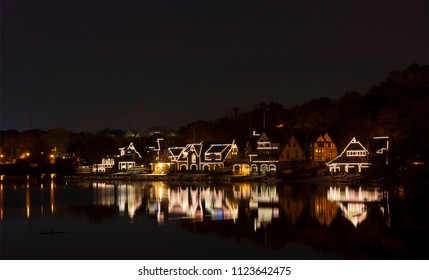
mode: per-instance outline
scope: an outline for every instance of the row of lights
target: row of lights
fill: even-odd
[[[56,176],[56,174],[54,173],[50,174],[49,175],[50,179],[53,180]],[[6,176],[7,175],[2,174],[1,176],[0,174],[0,181],[3,181]],[[40,175],[42,179],[44,178],[45,174],[42,174]],[[30,175],[27,175],[26,178],[28,180],[30,179]]]
[[[20,158],[22,159],[30,157],[31,154],[28,152],[24,152],[26,153],[21,154]],[[0,154],[0,159],[6,158],[5,157],[5,155],[4,154]],[[54,158],[55,156],[54,154],[50,154],[49,156],[50,158]],[[40,153],[43,154],[43,153],[44,152]]]

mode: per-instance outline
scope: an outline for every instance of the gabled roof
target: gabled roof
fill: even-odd
[[[287,144],[292,142],[294,140],[297,144],[297,145],[301,150],[305,150],[303,148],[303,144],[299,141],[295,135],[291,135],[286,143],[282,146],[282,150],[287,147]]]
[[[169,154],[171,156],[178,157],[184,148],[185,147],[171,147],[173,148],[168,148]]]
[[[318,134],[318,136],[313,138],[313,139],[317,139],[313,142],[333,142],[332,138],[330,136],[326,131],[323,135],[323,133]]]
[[[225,160],[231,152],[234,146],[235,148],[236,147],[235,140],[231,143],[227,144],[210,144],[208,148],[205,150],[205,154],[215,154],[220,155],[220,159],[214,161],[220,161],[220,162]]]
[[[332,138],[331,138],[327,132],[326,132],[323,137],[324,138],[326,142],[333,142]]]
[[[205,155],[210,154],[215,154],[220,155],[220,159],[214,161],[223,161],[228,156],[232,148],[235,144],[235,140],[231,143],[227,144],[222,144],[210,142],[205,142],[188,144],[184,147],[179,147],[169,148],[169,155],[173,158],[178,161],[186,161],[189,152],[195,152],[196,156],[201,158],[201,161],[205,161]]]
[[[327,164],[336,163],[350,163],[354,162],[355,163],[359,163],[368,162],[368,158],[367,157],[369,154],[369,152],[359,141],[358,142],[354,136],[351,141],[349,143],[344,149],[341,154],[334,159],[327,163]],[[348,157],[346,153],[348,151],[365,151],[367,156],[363,156],[358,157],[354,156],[352,157]]]
[[[133,144],[133,142],[132,142],[128,145],[129,146],[125,148],[125,147],[120,148],[118,149],[122,152],[123,151],[131,151],[137,154],[139,158],[142,158],[141,154],[136,150]]]
[[[362,151],[362,150],[367,152],[368,153],[369,153],[367,149],[358,141],[357,141],[355,137],[352,138],[352,139],[346,147],[341,154],[341,156],[344,152],[349,151]]]
[[[319,135],[319,136],[316,140],[316,142],[326,142],[325,138],[321,135]]]
[[[270,142],[270,139],[269,141],[268,137],[265,132],[262,132],[258,140],[258,144],[260,142]]]
[[[205,149],[205,153],[224,153],[229,148],[233,145],[231,144],[211,144],[209,148],[206,151]]]
[[[200,143],[187,144],[182,150],[178,157],[178,160],[185,160],[187,157],[187,153],[191,152],[195,152],[195,154],[199,157],[201,157],[202,147],[202,142]]]

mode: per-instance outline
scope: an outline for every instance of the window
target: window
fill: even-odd
[[[361,151],[347,151],[347,154],[346,155],[351,157],[362,156],[366,156],[366,151],[359,150]]]

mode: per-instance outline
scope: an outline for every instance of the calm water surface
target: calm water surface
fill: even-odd
[[[305,183],[252,183],[202,184],[154,182],[32,182],[5,182],[1,184],[0,197],[0,259],[7,259],[428,259],[428,227],[427,186],[383,185],[368,185],[354,186],[334,184],[320,185]]]

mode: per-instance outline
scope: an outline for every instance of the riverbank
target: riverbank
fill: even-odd
[[[278,178],[274,176],[263,176],[259,175],[255,176],[243,176],[227,174],[197,173],[184,173],[162,174],[135,174],[117,173],[115,174],[75,174],[71,175],[55,174],[25,175],[0,175],[0,182],[38,182],[61,181],[77,182],[88,181],[156,181],[179,182],[264,182],[268,183],[289,182],[306,182],[318,184],[328,184],[336,181],[330,176],[323,176],[299,179],[294,179]]]
[[[75,174],[69,175],[52,173],[52,174],[13,175],[0,175],[0,182],[38,182],[61,181],[134,181],[160,181],[195,182],[264,182],[268,183],[291,182],[301,182],[317,184],[335,184],[339,183],[348,184],[358,184],[363,182],[368,183],[384,183],[389,182],[389,178],[382,178],[375,180],[358,176],[331,176],[327,175],[301,178],[294,178],[258,175],[254,176],[242,176],[223,173],[222,174],[210,173],[181,173],[159,174],[154,174],[150,173],[146,174],[115,173],[111,174]]]

